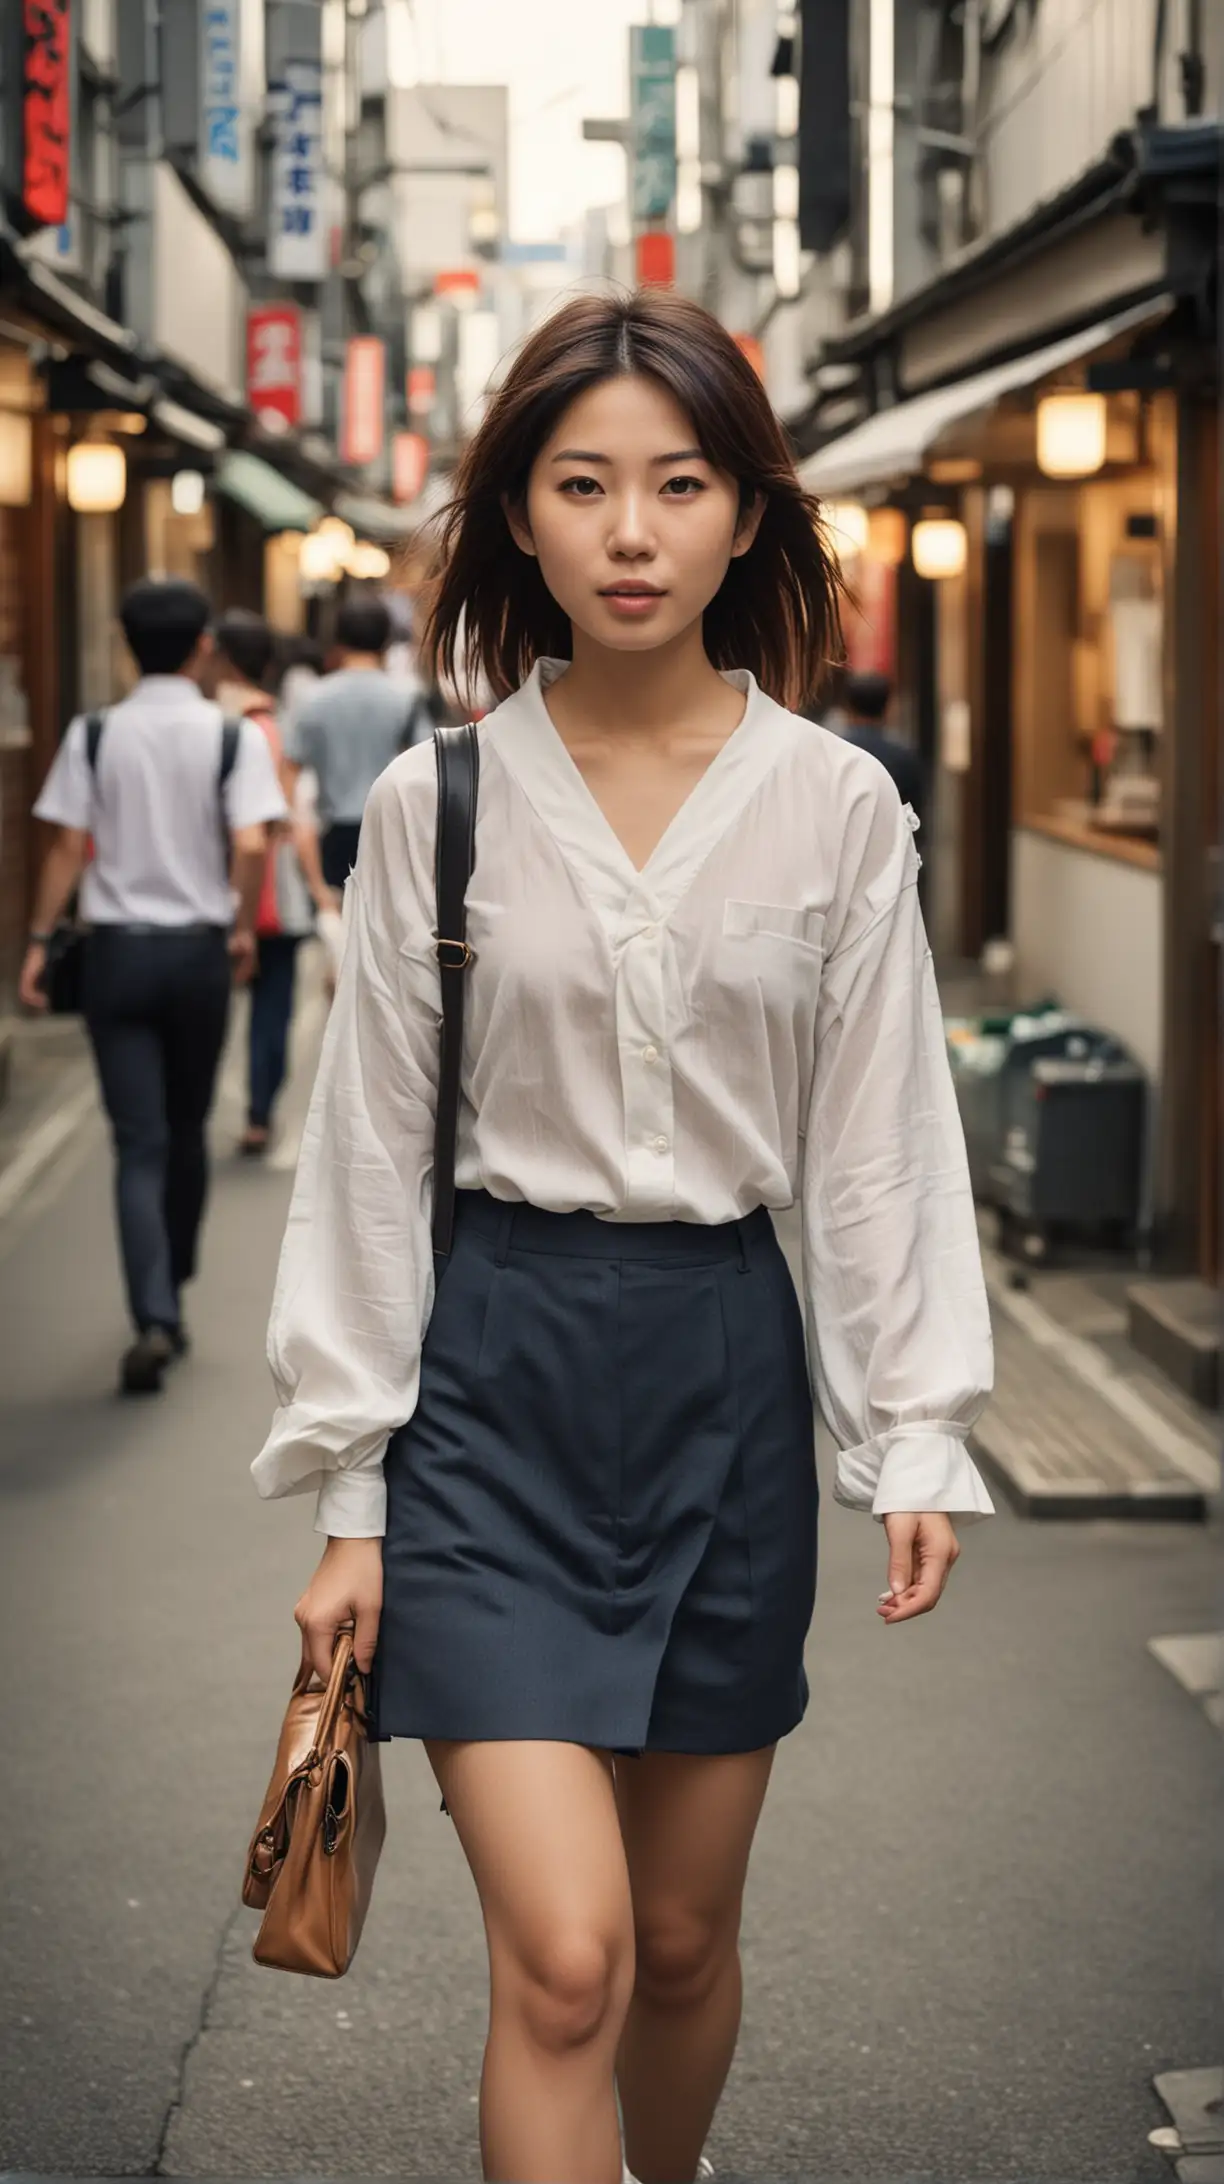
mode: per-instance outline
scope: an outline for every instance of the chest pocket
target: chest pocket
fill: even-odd
[[[824,913],[801,906],[729,899],[725,902],[722,931],[726,939],[757,941],[772,944],[789,943],[818,957],[823,952]]]

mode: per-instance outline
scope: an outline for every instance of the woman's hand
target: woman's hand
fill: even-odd
[[[322,1682],[327,1683],[338,1629],[348,1623],[354,1624],[354,1659],[359,1672],[367,1675],[373,1662],[381,1612],[383,1584],[381,1540],[329,1538],[319,1565],[293,1612],[303,1636],[303,1658],[309,1660]]]
[[[880,1596],[877,1613],[890,1625],[930,1611],[939,1601],[951,1569],[961,1552],[950,1518],[942,1513],[889,1513],[883,1520],[889,1543],[888,1592]]]

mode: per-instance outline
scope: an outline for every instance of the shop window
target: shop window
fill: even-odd
[[[1150,867],[1159,863],[1163,628],[1162,557],[1155,472],[1137,468],[1124,478],[1032,489],[1020,497],[1016,538],[1016,810],[1019,824]]]

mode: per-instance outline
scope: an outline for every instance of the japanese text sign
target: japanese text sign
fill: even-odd
[[[22,201],[29,217],[36,224],[59,227],[68,219],[71,136],[71,79],[72,53],[70,0],[24,0],[23,132]]]
[[[302,373],[303,351],[301,317],[295,304],[277,303],[253,308],[247,318],[247,385],[249,404],[258,421],[273,431],[294,429],[300,422],[302,413]]]
[[[272,168],[268,265],[274,278],[282,280],[321,281],[328,271],[328,242],[323,213],[322,77],[319,63],[312,61],[287,62],[283,79],[271,95],[276,131]]]

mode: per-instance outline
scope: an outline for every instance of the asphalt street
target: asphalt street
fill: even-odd
[[[291,1174],[239,1164],[228,1151],[238,1119],[232,1081],[217,1116],[218,1167],[191,1354],[161,1400],[125,1404],[110,1392],[125,1333],[110,1225],[108,1157],[96,1122],[83,1121],[43,1182],[0,1223],[0,1501],[3,1535],[3,1903],[0,1930],[0,2170],[101,2175],[479,2177],[475,2105],[485,2013],[483,1940],[475,1894],[418,1746],[385,1748],[391,1830],[366,1935],[351,1976],[339,1984],[295,1980],[254,1966],[239,1877],[298,1651],[291,1611],[318,1549],[307,1501],[261,1504],[247,1474],[271,1410],[262,1339]],[[722,2179],[1169,2179],[1146,2135],[1165,2119],[1149,2083],[1156,2072],[1219,2060],[1221,1737],[1147,1649],[1151,1636],[1219,1626],[1219,1541],[1201,1527],[1027,1523],[1007,1512],[969,1533],[947,1597],[934,1617],[888,1632],[872,1612],[885,1575],[883,1531],[825,1496],[820,1594],[809,1643],[810,1711],[780,1753],[755,1855],[745,1918],[746,2021],[708,2151]],[[288,1101],[290,1153],[306,1090],[303,1073]]]

